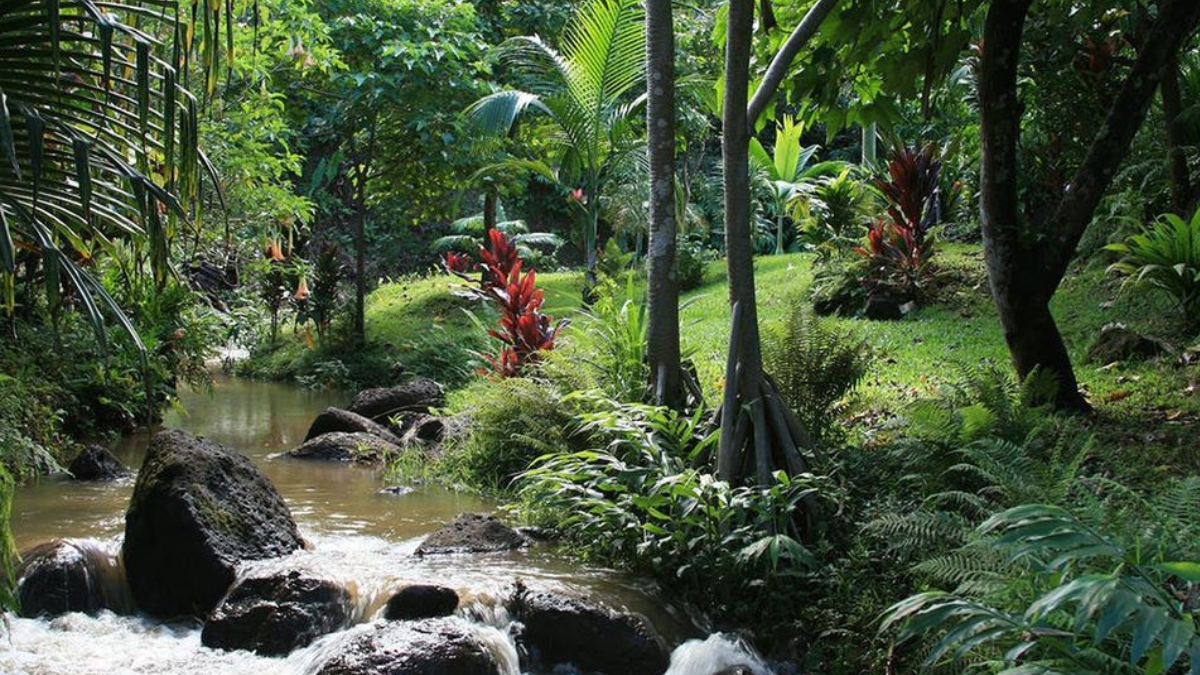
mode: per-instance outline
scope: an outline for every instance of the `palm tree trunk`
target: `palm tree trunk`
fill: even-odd
[[[648,309],[647,350],[655,399],[658,404],[678,409],[683,405],[683,393],[679,322],[679,292],[676,263],[675,144],[675,51],[671,0],[646,0],[647,60],[647,130],[650,179],[648,265]]]
[[[754,0],[729,0],[727,19],[723,136],[722,140],[727,263],[730,301],[733,311],[717,461],[717,477],[728,482],[770,485],[775,470],[786,470],[793,476],[810,470],[801,449],[809,444],[809,436],[783,401],[770,378],[763,371],[755,289],[751,227],[751,191],[749,171],[749,145],[752,120],[774,94],[793,57],[814,33],[821,20],[837,1],[822,0],[812,8],[769,69],[772,74],[755,93],[752,103],[747,98],[754,5]],[[819,521],[817,504],[811,496],[804,500],[801,525],[810,533]]]

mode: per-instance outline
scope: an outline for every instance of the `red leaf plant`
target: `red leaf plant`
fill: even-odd
[[[489,230],[485,247],[480,249],[481,271],[480,286],[473,294],[493,302],[501,311],[497,327],[488,331],[489,335],[503,343],[497,353],[484,356],[491,365],[491,374],[503,378],[520,375],[528,365],[539,360],[544,352],[553,349],[559,333],[566,324],[565,320],[554,324],[552,317],[543,313],[544,291],[536,286],[536,273],[532,270],[522,274],[523,263],[515,246],[499,231]],[[459,276],[465,277],[465,273],[456,271]]]
[[[461,275],[471,271],[477,266],[469,255],[455,252],[448,252],[443,259],[443,264],[446,270],[452,274]]]
[[[868,230],[866,245],[854,250],[868,260],[868,275],[863,284],[873,289],[883,287],[907,298],[920,299],[925,283],[935,274],[931,262],[937,242],[930,230],[941,221],[945,205],[940,181],[942,164],[935,145],[931,143],[919,148],[899,148],[889,161],[887,175],[875,179],[873,183],[887,201],[886,217],[876,219]]]

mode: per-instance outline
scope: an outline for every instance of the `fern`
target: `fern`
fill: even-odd
[[[793,409],[800,420],[818,441],[831,442],[835,438],[834,421],[843,409],[845,397],[851,393],[865,375],[869,358],[866,343],[854,332],[836,328],[832,323],[814,315],[802,305],[797,305],[782,323],[769,329],[763,338],[764,366],[774,377],[784,401]]]

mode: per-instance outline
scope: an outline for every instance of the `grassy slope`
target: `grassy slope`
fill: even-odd
[[[1200,417],[1200,398],[1190,395],[1194,369],[1158,362],[1109,366],[1085,362],[1087,347],[1103,325],[1118,320],[1136,329],[1169,336],[1174,323],[1168,302],[1145,292],[1121,292],[1120,286],[1097,269],[1072,274],[1062,285],[1053,306],[1077,366],[1077,374],[1099,414],[1091,424],[1106,437],[1115,437],[1127,462],[1149,473],[1200,468],[1200,452],[1188,440]],[[895,410],[908,400],[934,392],[939,383],[954,375],[956,365],[988,359],[1003,363],[1008,357],[999,324],[990,301],[978,246],[948,246],[940,257],[941,266],[961,280],[955,295],[936,307],[920,310],[899,322],[875,322],[853,319],[836,320],[859,329],[876,354],[866,381],[857,394],[856,411],[863,414]],[[470,304],[449,294],[453,279],[442,276],[393,282],[378,289],[369,299],[367,319],[368,341],[414,373],[463,361],[463,348],[482,349],[482,332],[463,310]],[[719,390],[730,321],[722,263],[713,263],[701,288],[690,293],[683,317],[684,348],[694,357],[704,386],[712,399]],[[801,302],[812,277],[812,257],[799,254],[759,258],[756,262],[760,320],[765,324],[780,320],[794,303]],[[578,311],[582,277],[577,272],[539,275],[547,294],[547,310],[556,317],[569,317]],[[261,372],[278,376],[303,372],[306,362],[319,358],[294,339],[266,358],[271,364]],[[474,307],[482,320],[491,319]]]

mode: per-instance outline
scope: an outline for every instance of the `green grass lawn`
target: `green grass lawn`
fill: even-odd
[[[1190,438],[1200,420],[1200,399],[1192,395],[1196,368],[1179,366],[1175,359],[1113,365],[1086,362],[1086,353],[1094,337],[1106,323],[1121,322],[1135,329],[1170,338],[1176,322],[1168,300],[1150,292],[1125,290],[1100,269],[1084,269],[1067,277],[1052,306],[1073,357],[1081,383],[1098,412],[1090,424],[1140,470],[1148,473],[1200,469],[1200,452]],[[989,296],[979,247],[950,244],[939,255],[940,266],[956,279],[953,294],[939,305],[915,311],[902,321],[882,322],[853,319],[832,319],[861,333],[873,350],[871,367],[852,404],[853,415],[866,419],[900,409],[906,402],[935,392],[939,384],[955,376],[956,368],[988,359],[1004,364],[1009,359],[1000,326]],[[402,279],[383,285],[370,296],[367,309],[368,353],[380,355],[392,370],[435,375],[459,385],[471,376],[470,353],[488,347],[484,332],[467,313],[469,309],[485,324],[495,317],[489,310],[450,293],[457,280],[447,276]],[[712,263],[702,287],[687,294],[682,321],[683,348],[694,359],[706,394],[714,401],[721,385],[730,319],[722,262]],[[795,254],[757,258],[756,273],[760,321],[765,325],[781,320],[792,307],[803,301],[812,277],[812,255]],[[251,373],[279,377],[293,377],[334,354],[297,339],[286,339],[276,350],[254,357]],[[573,272],[538,275],[546,294],[546,310],[557,318],[570,318],[579,312],[583,275]],[[570,341],[572,326],[563,337]]]

